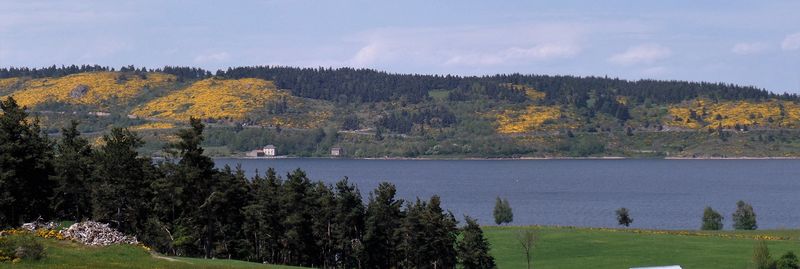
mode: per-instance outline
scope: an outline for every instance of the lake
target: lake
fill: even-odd
[[[704,206],[711,206],[725,217],[725,230],[732,227],[731,215],[735,210],[737,200],[743,200],[753,205],[760,229],[789,228],[800,228],[800,160],[463,160],[369,160],[335,159],[237,159],[221,158],[215,160],[218,167],[240,163],[251,177],[256,169],[262,173],[269,167],[274,167],[281,176],[297,168],[305,169],[310,179],[333,183],[346,176],[360,188],[365,203],[370,192],[382,181],[389,181],[397,186],[399,197],[407,200],[426,199],[435,194],[441,195],[443,207],[452,211],[462,224],[464,214],[478,218],[482,224],[493,224],[492,210],[497,196],[507,198],[513,208],[515,225],[558,225],[604,227],[616,227],[615,209],[627,206],[634,221],[631,227],[666,229],[699,229]]]

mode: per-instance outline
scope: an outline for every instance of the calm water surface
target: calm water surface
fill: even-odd
[[[605,227],[616,227],[614,210],[620,207],[630,208],[634,228],[698,229],[704,206],[711,206],[725,216],[725,229],[731,229],[731,217],[737,200],[745,200],[755,207],[759,228],[800,228],[800,160],[358,160],[336,159],[216,159],[217,166],[241,164],[251,177],[257,169],[263,173],[269,167],[274,167],[281,176],[299,167],[305,170],[311,179],[333,183],[346,176],[359,187],[366,203],[368,193],[383,181],[389,181],[397,185],[399,197],[407,200],[426,199],[435,194],[442,196],[443,207],[452,211],[462,223],[464,214],[477,217],[482,224],[492,224],[492,211],[496,196],[508,198],[514,212],[514,225],[536,224]]]

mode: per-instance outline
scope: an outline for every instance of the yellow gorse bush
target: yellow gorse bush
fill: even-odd
[[[670,107],[669,110],[670,119],[665,122],[669,125],[695,129],[706,127],[714,127],[721,126],[724,128],[732,128],[738,125],[780,127],[790,128],[800,126],[800,106],[794,102],[775,100],[756,102],[743,101],[714,103],[706,100],[695,100],[679,105]],[[691,117],[694,110],[695,117]]]
[[[135,131],[147,130],[164,129],[172,129],[176,127],[175,124],[166,122],[150,122],[143,124],[130,127],[129,129]]]
[[[562,117],[562,113],[559,107],[555,106],[549,106],[529,105],[523,110],[515,110],[507,109],[501,112],[496,115],[496,120],[498,124],[497,131],[503,134],[523,133],[537,130],[549,121],[555,121]],[[516,90],[525,91],[526,96],[533,101],[537,101],[545,98],[547,94],[535,90],[534,88],[522,85],[512,84],[501,84],[511,90]]]
[[[149,88],[163,87],[176,78],[172,75],[157,73],[148,73],[144,79],[138,75],[115,72],[87,72],[56,78],[47,78],[33,79],[23,82],[21,89],[11,94],[20,105],[30,107],[49,101],[78,104],[102,105],[110,102],[116,104],[127,102]],[[70,96],[79,86],[85,86],[87,90],[81,97]]]
[[[288,98],[289,94],[284,91],[277,90],[272,82],[260,79],[251,78],[228,80],[211,78],[196,82],[186,88],[149,102],[133,110],[132,114],[141,117],[150,117],[183,121],[193,117],[208,119],[243,119],[247,113],[254,109],[264,107],[267,102],[283,96]]]
[[[0,90],[4,90],[16,85],[20,82],[20,78],[13,77],[15,78],[8,78],[0,79]]]

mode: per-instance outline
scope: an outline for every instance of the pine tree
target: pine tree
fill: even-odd
[[[335,219],[336,224],[333,231],[336,241],[336,248],[341,257],[338,266],[345,268],[360,268],[362,264],[361,253],[364,249],[362,239],[364,231],[365,221],[365,210],[360,192],[357,187],[349,182],[347,176],[335,184],[335,210],[336,214]]]
[[[466,226],[461,231],[462,238],[457,245],[457,249],[459,262],[463,267],[465,269],[484,269],[497,268],[493,257],[489,254],[490,246],[488,240],[484,237],[483,232],[477,223],[476,220],[468,216],[465,216]]]
[[[59,219],[77,221],[91,217],[91,195],[90,182],[94,168],[92,156],[93,152],[88,140],[80,136],[80,132],[77,130],[78,122],[73,120],[68,128],[63,128],[61,137],[56,146],[56,152],[54,160],[55,179],[58,185],[55,190],[55,194],[53,202],[53,207]]]
[[[143,143],[140,137],[128,129],[115,128],[108,134],[103,136],[103,144],[95,154],[96,169],[93,178],[92,200],[93,216],[96,220],[112,223],[114,227],[123,232],[135,234],[141,231],[150,213],[150,202],[152,198],[151,184],[157,174],[150,158],[139,157],[137,150]]]
[[[396,192],[395,185],[382,181],[370,196],[366,211],[366,216],[364,238],[364,248],[368,250],[365,254],[365,268],[392,268],[398,266],[400,257],[397,250],[399,245],[399,230],[403,216],[402,211],[403,201],[395,198]]]
[[[494,219],[496,224],[499,225],[505,223],[511,223],[513,220],[513,212],[510,204],[507,199],[502,199],[499,197],[497,197],[495,206],[493,212]]]
[[[0,227],[17,226],[26,221],[32,221],[39,217],[49,219],[51,215],[51,198],[53,194],[54,183],[50,178],[52,171],[52,148],[46,135],[42,133],[37,119],[29,120],[24,108],[18,106],[16,102],[11,96],[0,102],[0,146]]]

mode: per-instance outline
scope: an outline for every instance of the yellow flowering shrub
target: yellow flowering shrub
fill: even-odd
[[[166,122],[149,122],[141,125],[133,126],[129,129],[133,131],[151,130],[158,129],[172,129],[176,127],[175,124]]]
[[[243,119],[248,112],[256,108],[261,108],[269,101],[283,96],[288,98],[289,94],[285,91],[277,90],[272,82],[260,79],[251,78],[226,80],[210,78],[193,83],[188,87],[171,93],[166,96],[153,100],[133,110],[131,114],[142,117],[149,117],[184,121],[191,117],[221,119]]]
[[[721,125],[724,128],[732,128],[738,125],[780,127],[795,127],[800,126],[800,105],[793,102],[776,100],[772,100],[761,102],[738,101],[732,102],[722,102],[716,103],[701,99],[670,107],[668,108],[670,119],[665,122],[670,125],[687,128],[696,129],[706,127],[716,127]],[[694,117],[691,115],[694,111]]]
[[[18,78],[14,77],[15,78],[8,78],[0,79],[0,91],[6,90],[18,84],[21,80],[22,79]]]
[[[56,78],[42,78],[25,81],[20,89],[11,94],[21,106],[31,107],[44,102],[50,101],[79,104],[101,105],[112,101],[117,104],[126,102],[142,93],[144,89],[162,87],[175,80],[173,75],[158,73],[148,73],[145,79],[137,75],[114,72],[87,72]],[[86,87],[84,93],[74,92],[82,86]]]
[[[506,110],[497,115],[497,121],[499,125],[497,131],[504,134],[521,133],[535,130],[543,125],[547,120],[558,120],[561,116],[561,112],[559,108],[555,106],[544,106],[530,105],[524,111]]]
[[[540,129],[543,125],[549,121],[555,121],[561,118],[562,113],[559,107],[555,106],[528,105],[524,110],[518,110],[506,109],[496,115],[496,120],[498,124],[497,131],[503,134],[523,133]],[[526,95],[530,100],[535,101],[541,100],[545,98],[546,94],[538,91],[531,87],[515,84],[506,83],[500,85],[513,90],[518,90],[525,91]]]

